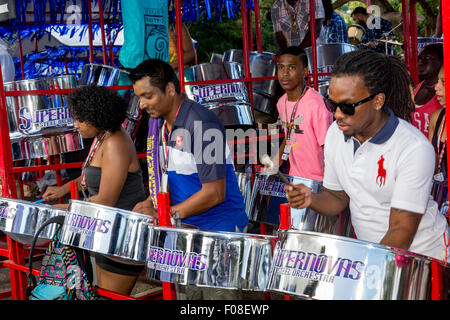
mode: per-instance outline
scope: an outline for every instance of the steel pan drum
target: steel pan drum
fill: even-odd
[[[13,160],[19,160],[30,159],[54,155],[80,150],[84,148],[83,141],[80,135],[75,131],[68,131],[61,134],[47,136],[32,136],[24,138],[14,139],[11,140],[12,152]]]
[[[11,139],[22,138],[32,135],[42,134],[61,133],[73,128],[73,120],[68,109],[66,100],[63,95],[27,95],[23,96],[7,96],[6,100],[10,137]],[[4,84],[5,91],[18,91],[39,90],[62,89],[76,88],[76,80],[74,76],[60,76],[58,77],[8,82]]]
[[[273,291],[287,294],[306,299],[333,300],[386,300],[409,299],[417,300],[430,298],[431,272],[431,264],[435,263],[439,268],[445,268],[438,262],[431,258],[374,243],[343,237],[312,232],[285,230],[278,232],[278,241],[275,249],[273,262],[268,289]]]
[[[359,49],[355,46],[350,44],[342,43],[333,43],[331,44],[324,44],[316,46],[317,54],[317,67],[318,73],[327,73],[332,72],[332,68],[338,58],[342,55],[349,52]],[[312,53],[312,47],[304,48],[308,58],[308,64],[309,72],[313,72]],[[330,76],[321,76],[318,81],[326,81]]]
[[[348,25],[348,35],[350,44],[355,45],[356,45],[360,44],[365,33],[365,28],[358,24]]]
[[[21,200],[5,198],[0,198],[0,231],[4,231],[8,236],[17,241],[26,244],[31,244],[35,234],[42,224],[54,216],[66,215],[64,210],[57,209],[49,205],[39,204],[35,204],[31,202]],[[57,224],[51,224],[44,228],[40,234],[37,243],[39,244],[52,239],[55,234],[57,228]]]
[[[208,108],[216,114],[224,126],[245,125],[253,125],[254,120],[245,82],[234,82],[228,83],[208,85],[186,85],[186,93],[189,98],[199,103]],[[222,63],[205,63],[193,66],[185,69],[185,81],[191,81],[234,79],[244,78],[244,72],[241,64],[233,62],[224,62]]]
[[[61,241],[64,244],[103,254],[109,255],[116,260],[127,263],[144,263],[146,258],[149,230],[153,223],[153,218],[150,216],[116,208],[77,200],[70,200],[70,203],[62,230]]]
[[[152,279],[186,285],[194,285],[200,287],[208,287],[262,291],[266,289],[270,269],[272,262],[272,245],[277,238],[270,236],[229,232],[211,232],[198,230],[162,227],[155,227],[150,229],[150,240],[148,248],[147,265],[147,276]]]
[[[280,204],[287,203],[286,194],[284,190],[285,185],[277,175],[273,175],[266,173],[257,173],[255,177],[252,193],[250,207],[248,214],[250,220],[273,225],[279,225]],[[300,230],[321,232],[331,234],[348,236],[352,236],[353,232],[350,223],[349,213],[348,212],[343,216],[326,217],[318,214],[310,208],[300,209],[291,208],[291,222],[292,228]],[[313,193],[317,193],[321,188],[323,184],[319,181],[286,175],[287,179],[295,184],[303,184],[311,189]]]
[[[275,96],[276,92],[276,80],[267,80],[261,81],[252,82],[254,110],[270,116],[276,119],[276,100]],[[249,51],[249,59],[250,71],[253,77],[268,77],[276,75],[276,63],[273,59],[275,55],[270,52],[265,52],[259,53],[256,51]],[[224,51],[223,61],[238,62],[244,66],[244,61],[243,50],[235,49]]]
[[[239,188],[244,199],[245,209],[246,213],[250,212],[251,201],[252,191],[252,184],[251,177],[252,179],[252,174],[243,172],[235,172],[239,187]]]

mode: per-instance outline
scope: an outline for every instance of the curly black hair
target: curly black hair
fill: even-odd
[[[410,87],[414,84],[405,64],[397,57],[387,55],[370,50],[359,50],[347,53],[339,57],[333,67],[331,77],[359,75],[364,82],[370,94],[381,93],[385,94],[385,101],[383,108],[387,113],[387,108],[390,108],[396,116],[405,120],[411,123],[411,114],[415,109],[415,105],[411,95]]]
[[[127,113],[127,105],[125,101],[118,93],[107,88],[93,84],[88,84],[90,85],[83,86],[70,93],[67,98],[69,110],[71,113],[74,119],[80,122],[86,122],[94,126],[99,129],[114,132],[120,129],[123,122],[126,118]]]

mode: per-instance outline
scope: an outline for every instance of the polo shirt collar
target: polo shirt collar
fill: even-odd
[[[382,129],[377,132],[373,137],[369,139],[370,142],[376,144],[381,144],[385,142],[392,136],[396,129],[399,123],[399,119],[395,116],[391,109],[388,109],[389,117]],[[351,136],[344,135],[344,140],[347,142],[351,137]]]
[[[185,120],[187,116],[189,111],[188,102],[189,99],[184,95],[184,99],[181,105],[176,118],[175,119],[173,125],[173,127],[179,127],[184,125],[184,120]]]

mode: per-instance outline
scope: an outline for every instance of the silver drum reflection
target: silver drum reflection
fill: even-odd
[[[246,86],[244,82],[227,83],[206,85],[186,85],[186,93],[189,98],[199,103],[208,108],[216,114],[224,126],[243,125],[253,125],[254,120]],[[225,62],[221,63],[205,63],[193,66],[185,69],[185,81],[191,81],[217,80],[236,79],[244,78],[245,75],[241,64],[233,62]]]
[[[272,248],[276,240],[274,236],[268,236],[229,232],[213,232],[179,228],[153,227],[151,231],[147,260],[147,276],[152,279],[186,285],[232,289],[239,289],[261,291],[265,291],[268,281],[268,277],[272,261]]]
[[[116,260],[127,263],[145,263],[150,226],[153,224],[153,218],[150,216],[116,208],[77,200],[70,200],[70,202],[65,221],[62,229],[61,242],[64,244],[103,254],[109,255]]]
[[[26,137],[31,135],[59,133],[64,132],[73,128],[73,120],[68,109],[65,95],[25,95],[21,96],[7,96],[6,100],[8,119],[10,138],[13,139]],[[4,84],[5,91],[20,91],[39,90],[62,89],[76,88],[76,80],[75,76],[59,76],[59,77],[35,79],[9,82]]]
[[[39,204],[35,204],[31,202],[21,200],[5,198],[0,198],[0,231],[3,231],[16,241],[26,244],[31,244],[36,232],[44,222],[56,216],[64,216],[66,211],[57,209],[49,205]],[[57,226],[55,224],[51,224],[44,228],[44,229],[40,234],[37,243],[39,244],[51,239],[52,239],[55,234]]]
[[[18,160],[31,159],[53,155],[80,150],[84,148],[83,141],[80,135],[75,131],[67,131],[67,132],[58,134],[48,135],[40,135],[21,138],[11,140],[12,152],[13,160]]]
[[[287,203],[286,194],[284,190],[285,185],[278,176],[266,173],[257,173],[255,177],[252,193],[250,207],[248,214],[250,220],[275,225],[279,225],[280,213],[280,204]],[[348,236],[353,236],[353,231],[350,222],[350,214],[347,212],[338,216],[330,217],[321,216],[310,208],[300,209],[291,208],[291,224],[293,229],[320,232]],[[321,190],[322,184],[320,181],[293,176],[285,175],[287,179],[295,184],[303,184],[310,188],[314,194]]]
[[[428,299],[431,291],[431,264],[435,263],[440,268],[444,268],[440,263],[427,257],[374,243],[343,237],[311,232],[288,230],[279,231],[278,241],[274,253],[274,257],[268,289],[273,291],[307,299],[332,300],[386,300],[409,299],[417,300]]]

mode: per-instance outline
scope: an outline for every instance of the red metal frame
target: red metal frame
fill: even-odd
[[[27,168],[23,167],[14,167],[11,154],[9,132],[4,129],[8,128],[5,96],[36,94],[58,94],[67,93],[71,89],[59,90],[36,90],[24,92],[13,91],[6,93],[0,85],[0,127],[5,130],[0,130],[0,177],[3,186],[1,194],[5,197],[17,198],[16,178],[21,185],[21,178],[15,176],[21,173],[48,170],[59,170],[65,168],[79,167],[82,163],[62,164],[57,163]],[[277,79],[277,77],[252,78],[249,67],[249,52],[252,47],[253,38],[249,29],[251,16],[247,14],[245,1],[241,0],[241,15],[242,19],[245,78],[214,81],[185,82],[184,77],[181,7],[180,0],[175,0],[177,38],[180,84],[183,91],[186,84],[211,84],[235,82],[246,82],[250,93],[252,89],[252,82],[256,81]],[[403,22],[405,62],[414,80],[418,81],[417,70],[417,31],[416,0],[402,0],[402,12]],[[21,271],[25,260],[24,251],[18,243],[7,237],[8,250],[0,249],[0,254],[8,255],[9,260],[2,263],[10,268],[11,288],[11,296],[13,300],[24,299],[24,276]],[[318,77],[330,73],[319,73],[316,67],[317,61],[315,26],[314,0],[309,0],[310,6],[310,23],[313,66],[312,75],[315,90],[318,88]],[[259,5],[258,0],[254,0],[257,51],[262,53],[262,46]],[[443,34],[450,34],[450,2],[443,0],[442,5]],[[91,1],[88,1],[89,21],[89,62],[94,63]],[[102,37],[103,63],[107,64],[104,28],[102,0],[99,0],[99,9]],[[444,39],[444,61],[450,61],[449,39]],[[19,35],[19,48],[21,55],[21,66],[22,78],[24,79],[24,67],[21,40]],[[176,298],[171,287],[165,291],[165,298],[172,299]],[[112,293],[108,293],[104,290],[99,290],[111,297],[120,298],[128,298]],[[446,112],[446,126],[450,126],[450,114]],[[170,214],[170,206],[165,198],[166,206],[166,214]],[[450,67],[445,70],[445,77],[450,79]],[[112,89],[124,89],[131,86],[118,86]],[[448,97],[450,89],[448,84],[445,89]],[[252,94],[249,95],[253,110]],[[447,163],[450,163],[450,155],[447,155]],[[0,84],[3,82],[0,71]],[[366,0],[368,7],[371,1]],[[113,66],[113,58],[110,62]]]

